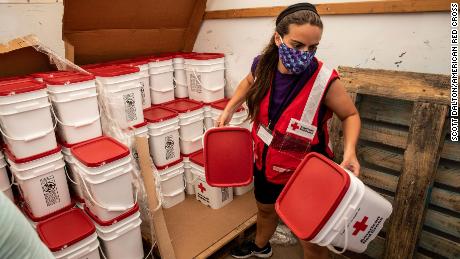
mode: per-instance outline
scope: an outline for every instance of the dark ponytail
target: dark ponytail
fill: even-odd
[[[261,55],[255,71],[255,80],[246,97],[246,101],[249,109],[249,120],[254,121],[260,110],[260,104],[262,100],[266,95],[272,83],[273,78],[279,62],[278,48],[275,43],[275,34],[271,38],[270,43],[266,46]],[[306,10],[302,10],[290,14],[281,19],[276,27],[276,31],[282,37],[289,33],[289,24],[295,24],[299,25],[308,24],[316,26],[322,29],[323,25],[319,15],[312,11]]]

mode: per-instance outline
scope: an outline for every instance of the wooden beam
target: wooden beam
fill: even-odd
[[[193,11],[191,16],[189,25],[185,32],[184,39],[184,46],[183,50],[186,52],[192,52],[197,37],[201,26],[206,7],[206,0],[196,0]]]
[[[359,2],[337,3],[317,4],[316,7],[320,15],[338,15],[363,14],[403,13],[432,12],[445,12],[450,11],[450,1],[442,0],[406,0],[404,1],[375,1]],[[279,13],[287,7],[285,6],[280,6],[276,7],[271,7],[249,8],[212,11],[206,12],[204,19],[221,19],[244,18],[267,17],[271,17],[278,16]]]
[[[384,97],[397,100],[416,101],[422,101],[450,105],[450,77],[445,75],[395,71],[387,70],[363,69],[347,67],[339,67],[341,79],[348,91],[368,95]]]
[[[166,224],[162,208],[157,206],[160,204],[157,196],[155,180],[153,174],[151,165],[153,164],[149,154],[149,147],[147,138],[143,137],[136,137],[136,147],[139,157],[139,162],[146,192],[148,200],[148,207],[151,214],[151,220],[153,224],[153,229],[150,231],[154,231],[156,241],[158,245],[161,257],[165,259],[174,259],[176,258],[173,246],[172,247],[171,239]]]
[[[407,148],[404,154],[404,163],[401,175],[398,183],[392,218],[392,223],[387,234],[385,253],[385,258],[413,258],[416,247],[416,243],[423,225],[424,213],[429,187],[433,184],[442,146],[444,139],[444,130],[445,119],[449,108],[445,105],[417,102],[414,106],[407,144]]]
[[[459,243],[454,241],[424,230],[421,234],[420,247],[421,247],[429,251],[433,252],[442,256],[445,258],[460,258],[460,247]]]

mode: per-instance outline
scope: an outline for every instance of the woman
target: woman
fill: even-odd
[[[249,74],[241,82],[232,98],[218,120],[218,126],[223,126],[229,123],[237,107],[246,102],[249,109],[249,117],[254,123],[252,133],[255,145],[256,166],[254,171],[255,187],[254,191],[258,206],[256,239],[252,242],[245,242],[231,254],[236,258],[246,258],[252,256],[266,258],[271,256],[272,252],[269,240],[277,227],[278,217],[273,206],[284,186],[302,159],[310,152],[318,152],[332,159],[333,155],[329,140],[328,125],[334,112],[341,120],[344,134],[344,156],[341,165],[358,175],[360,167],[355,151],[360,129],[360,119],[357,111],[340,80],[337,72],[329,69],[314,56],[322,35],[323,24],[314,6],[308,3],[301,3],[290,6],[278,15],[276,22],[276,29],[270,42],[261,55],[255,58]],[[302,241],[305,258],[328,258],[328,252],[326,248]]]

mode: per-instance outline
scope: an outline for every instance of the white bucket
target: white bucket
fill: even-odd
[[[164,107],[175,111],[179,114],[180,136],[181,140],[184,140],[186,146],[195,143],[199,137],[203,135],[204,121],[204,111],[202,103],[187,99],[179,99],[164,105]]]
[[[204,108],[204,126],[206,130],[210,129],[210,128],[214,127],[214,123],[212,117],[212,109],[210,105],[205,105]]]
[[[139,78],[138,82],[140,86],[141,95],[142,99],[142,105],[143,109],[145,109],[151,107],[151,101],[150,84],[149,69],[148,60],[131,60],[126,63],[121,63],[124,64],[124,65],[138,67],[140,72],[139,73],[140,78]]]
[[[26,218],[33,228],[36,228],[37,224],[50,218],[60,214],[75,207],[75,203],[73,201],[70,205],[63,208],[45,216],[41,217],[35,217],[30,211],[26,205],[27,204],[23,204],[19,203],[18,206],[22,211]]]
[[[56,148],[57,144],[54,132],[55,125],[53,123],[50,109],[50,105],[44,84],[36,82],[26,81],[27,82],[10,83],[5,86],[0,81],[0,127],[6,143],[13,154],[19,159],[29,157],[43,153]],[[31,90],[26,92],[20,90],[24,88]]]
[[[150,85],[152,104],[156,105],[174,100],[174,69],[172,59],[169,55],[165,57],[160,57],[150,60],[149,65]]]
[[[341,167],[323,156],[316,153],[310,153],[304,159],[278,198],[275,207],[279,216],[294,233],[300,238],[321,246],[326,246],[331,250],[337,253],[342,253],[348,250],[360,253],[364,252],[369,244],[377,235],[382,228],[386,219],[391,215],[392,209],[391,203],[374,191],[365,185],[351,172]],[[311,220],[305,221],[301,218],[306,215]],[[298,199],[304,202],[300,205],[295,204]],[[323,195],[325,186],[329,195]],[[333,247],[343,247],[340,252]]]
[[[70,150],[71,146],[65,147],[64,145],[62,148],[62,152],[64,156],[64,160],[66,164],[66,167],[67,177],[70,178],[68,183],[74,199],[79,203],[84,203],[84,195],[82,179],[78,173],[78,169],[76,169],[75,160],[74,156],[72,155]]]
[[[143,121],[145,122],[133,126],[132,129],[130,129],[126,131],[125,132],[133,138],[133,144],[131,149],[131,153],[134,158],[135,158],[136,162],[136,164],[139,164],[137,149],[135,143],[135,137],[142,137],[149,138],[148,131],[148,123],[147,121]]]
[[[250,130],[250,121],[246,119],[248,118],[248,112],[246,108],[242,107],[239,107],[235,112],[232,117],[232,118],[229,123],[230,126],[241,127]],[[227,105],[229,101],[229,99],[224,99],[212,103],[211,105],[211,109],[210,114],[211,112],[212,123],[215,124],[217,120],[224,110]]]
[[[97,217],[103,221],[111,220],[124,213],[134,206],[135,201],[133,197],[132,179],[133,181],[132,173],[133,169],[129,149],[120,143],[108,137],[102,137],[97,139],[72,147],[71,151],[75,158],[75,167],[82,179],[85,204]],[[95,162],[96,158],[92,159],[94,153],[100,152],[106,152],[106,154]]]
[[[58,124],[58,130],[61,140],[69,144],[77,143],[101,136],[102,132],[98,105],[95,79],[84,81],[75,81],[75,83],[71,80],[83,80],[78,77],[88,77],[87,75],[79,76],[72,76],[62,77],[51,80],[44,80],[47,84],[49,94],[54,107]]]
[[[120,124],[123,129],[140,123],[144,121],[142,99],[139,81],[141,77],[138,67],[116,66],[90,70],[104,86],[107,95],[106,99],[110,107],[110,112],[113,118]]]
[[[156,166],[160,167],[165,166],[180,159],[179,130],[179,120],[175,112],[159,107],[153,107],[150,109],[146,110],[146,118],[149,123],[148,127],[149,131],[149,141],[150,153]],[[163,118],[153,118],[149,117],[149,111],[153,112],[155,110],[161,110],[169,114]]]
[[[134,207],[124,214],[109,222],[103,222],[90,213],[92,212],[85,209],[95,223],[97,234],[101,241],[101,246],[104,254],[107,258],[114,259],[142,259],[144,256],[140,226],[141,224],[139,209],[138,205],[135,205]]]
[[[175,97],[178,98],[186,98],[189,96],[188,92],[187,83],[186,70],[185,72],[184,56],[180,54],[176,54],[173,59],[174,75]]]
[[[253,189],[254,187],[254,181],[252,181],[249,185],[245,186],[237,187],[233,187],[233,191],[234,195],[238,196],[243,195],[247,193]]]
[[[70,205],[71,201],[64,168],[65,164],[61,153],[61,149],[57,148],[45,156],[26,162],[20,163],[16,163],[8,156],[8,162],[23,197],[32,214],[36,217],[42,217]]]
[[[194,185],[195,189],[196,199],[200,201],[201,203],[214,209],[218,209],[230,203],[233,199],[233,192],[232,187],[223,188],[213,187],[207,184],[205,176],[204,168],[192,162],[191,163],[191,171],[197,178],[196,182]]]
[[[181,160],[170,165],[165,168],[158,168],[161,180],[161,189],[163,200],[163,205],[162,203],[163,208],[169,208],[174,206],[185,200],[184,189],[185,189],[184,176],[184,165]]]
[[[203,108],[202,108],[188,112],[179,114],[180,136],[180,145],[182,154],[187,155],[195,152],[203,148],[202,139],[203,139],[204,119],[204,112]]]
[[[194,195],[195,193],[195,189],[194,184],[196,181],[197,177],[194,176],[191,171],[191,167],[189,157],[185,156],[183,157],[184,169],[184,177],[186,188],[185,187],[186,194],[190,195]]]
[[[189,56],[185,59],[185,67],[187,79],[187,83],[190,99],[209,103],[225,98],[225,63],[223,54],[197,54]]]
[[[37,231],[44,244],[50,249],[54,257],[59,259],[64,258],[74,258],[99,259],[99,243],[94,225],[81,209],[74,208],[41,222],[37,226]]]
[[[323,246],[327,246],[331,249],[336,250],[330,246],[344,247],[348,250],[360,253],[364,252],[367,247],[368,241],[373,240],[383,227],[383,223],[390,215],[392,211],[391,204],[377,193],[362,183],[353,173],[346,170],[350,176],[350,187],[335,211],[321,230],[310,242]]]

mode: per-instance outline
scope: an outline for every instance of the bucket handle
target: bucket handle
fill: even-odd
[[[15,141],[23,141],[27,142],[35,140],[43,137],[54,131],[57,125],[57,121],[55,121],[55,122],[52,129],[49,130],[41,133],[35,134],[35,135],[24,138],[16,138],[6,134],[1,125],[0,126],[0,133],[8,139]]]
[[[195,69],[192,68],[190,71],[192,71],[195,78],[200,86],[205,89],[209,91],[214,92],[221,90],[223,89],[221,88],[208,88],[204,86],[203,85],[200,80],[199,80],[197,75]],[[224,86],[225,88],[226,81],[224,78]]]
[[[64,170],[66,175],[70,182],[75,185],[80,185],[73,179],[72,179],[68,173],[67,167],[65,165]]]
[[[89,125],[95,122],[100,119],[101,116],[99,115],[95,118],[85,121],[78,123],[72,124],[64,123],[57,115],[53,106],[51,106],[51,110],[54,117],[56,121],[60,124],[64,126],[73,127],[77,128]]]
[[[85,248],[80,249],[75,253],[70,256],[69,256],[65,258],[72,259],[76,259],[80,258],[85,255],[90,251],[90,247],[88,245],[84,247]]]
[[[82,182],[88,196],[91,201],[99,207],[104,209],[108,211],[125,211],[131,208],[135,205],[133,205],[125,207],[119,206],[110,206],[108,207],[103,205],[96,201],[92,195],[91,194],[85,180],[82,176],[80,170],[77,170],[78,173],[82,179]],[[138,200],[138,194],[136,190],[135,195],[134,204],[136,204]]]
[[[153,91],[158,92],[164,93],[167,92],[171,92],[169,91],[174,90],[175,87],[172,88],[174,89],[166,89],[168,90],[163,89],[159,90],[161,89],[156,89],[152,87],[150,87]]]
[[[330,245],[327,246],[328,249],[333,252],[337,254],[342,254],[347,250],[348,244],[348,229],[347,225],[348,219],[349,218],[345,217],[342,220],[342,221],[344,225],[345,230],[344,236],[345,234],[344,246],[342,250],[341,251],[337,250],[334,246]]]
[[[177,78],[173,77],[173,80],[175,84],[175,88],[174,86],[175,89],[177,85],[184,87],[187,87],[187,84],[180,83],[175,79]]]
[[[195,142],[203,138],[203,135],[201,135],[199,136],[194,138],[189,140],[190,139],[185,139],[181,137],[179,137],[180,140],[188,142]]]

